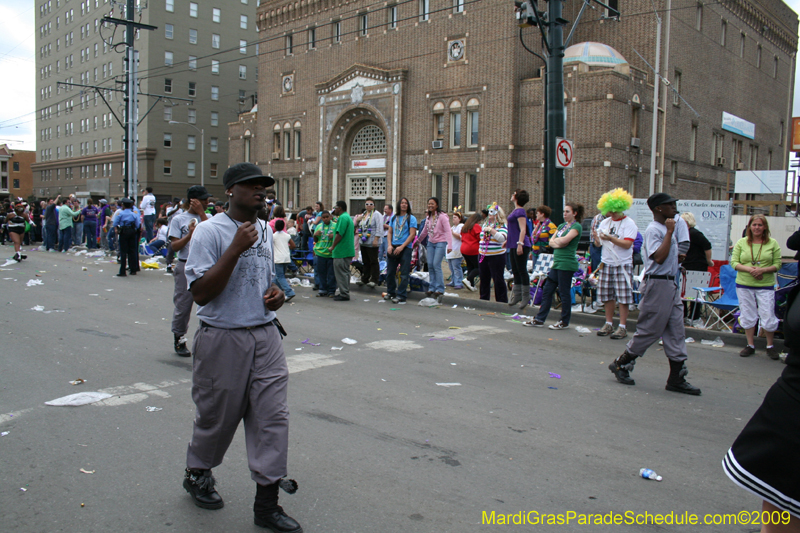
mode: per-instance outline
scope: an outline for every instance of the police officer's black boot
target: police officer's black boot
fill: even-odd
[[[297,521],[287,515],[278,503],[278,493],[279,483],[276,482],[270,485],[263,485],[257,484],[257,492],[254,504],[254,524],[260,527],[267,528],[276,533],[301,533],[304,531]]]
[[[628,385],[635,385],[635,381],[630,376],[630,372],[632,371],[635,364],[635,360],[638,356],[630,354],[627,350],[625,352],[612,362],[609,366],[609,368],[615,376],[618,382]]]
[[[693,386],[685,380],[685,377],[688,373],[685,363],[686,362],[669,360],[670,368],[670,372],[667,383],[665,387],[666,391],[678,392],[697,396],[701,395],[701,390],[698,388]]]
[[[174,347],[176,354],[182,357],[190,357],[191,353],[188,349],[186,345],[187,342],[185,337],[180,335],[174,334]]]
[[[191,496],[198,507],[214,510],[223,508],[224,503],[221,497],[214,488],[215,480],[210,470],[205,470],[191,469],[187,468],[183,484],[184,488]]]

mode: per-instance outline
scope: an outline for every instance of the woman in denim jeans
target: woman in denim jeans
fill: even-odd
[[[412,215],[410,204],[407,198],[401,198],[397,205],[396,213],[390,219],[387,234],[388,241],[387,254],[387,292],[384,298],[390,298],[393,303],[405,303],[408,288],[410,267],[412,255],[412,247],[417,231],[417,219]],[[400,271],[400,281],[398,286],[396,274],[399,265]]]
[[[430,197],[427,204],[428,211],[420,235],[420,241],[428,236],[427,255],[429,274],[429,289],[426,296],[436,298],[440,304],[445,290],[442,264],[447,248],[452,248],[452,236],[449,218],[441,209],[439,199],[435,197]]]

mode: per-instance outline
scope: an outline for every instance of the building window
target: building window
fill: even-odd
[[[209,177],[214,178],[218,177],[218,167],[217,163],[212,163],[211,162],[210,167]]]
[[[768,152],[768,159],[767,166],[767,170],[771,170],[772,165],[773,153],[770,149]]]
[[[190,1],[189,6],[189,13],[190,17],[197,18],[198,16],[198,4]]]
[[[283,138],[283,143],[284,153],[283,155],[285,160],[289,160],[291,157],[290,144],[291,133],[288,131],[284,131]]]
[[[308,29],[308,46],[309,50],[312,50],[316,48],[316,27],[313,27]]]
[[[211,73],[217,75],[219,74],[219,66],[220,64],[218,60],[211,59]]]
[[[740,57],[744,57],[745,53],[746,43],[746,37],[745,33],[741,33],[740,42]]]
[[[689,157],[690,161],[696,161],[697,141],[698,126],[692,124],[690,138]]]
[[[458,173],[452,173],[448,175],[449,195],[449,207],[451,211],[458,209],[461,212],[460,204],[459,175]]]
[[[213,111],[211,112],[210,125],[213,126],[218,126],[218,112]]]
[[[244,158],[245,162],[250,162],[251,154],[251,141],[250,137],[245,137],[244,140]]]
[[[197,34],[197,30],[195,29],[189,29],[189,40],[190,44],[197,44],[197,38],[198,40]]]
[[[699,3],[698,4],[696,9],[695,26],[696,30],[698,31],[702,31],[703,11],[703,5]]]
[[[722,167],[724,158],[723,155],[724,139],[724,135],[714,133],[712,137],[712,160],[711,165],[718,165]]]
[[[163,165],[163,174],[166,175],[171,175],[171,160],[164,160]]]
[[[453,101],[450,106],[450,148],[460,148],[461,142],[461,105],[459,101]]]
[[[431,185],[432,187],[431,192],[431,196],[438,198],[442,201],[443,185],[443,179],[442,174],[432,174],[432,180]],[[446,205],[442,205],[443,210],[447,211],[448,210]]]
[[[341,43],[342,31],[342,25],[341,21],[336,21],[333,25],[334,37],[334,41],[337,43]]]
[[[779,146],[783,146],[784,140],[785,121],[781,121],[780,123],[779,140]]]
[[[165,66],[172,66],[173,64],[173,52],[169,51],[165,51]],[[105,69],[105,64],[104,66],[104,71]]]
[[[212,48],[217,49],[221,48],[220,47],[220,35],[218,34],[212,34]]]
[[[368,13],[364,13],[359,15],[359,31],[361,36],[368,36]]]
[[[672,160],[671,165],[670,184],[675,185],[677,180],[678,167],[678,163],[677,161],[673,161]]]
[[[468,103],[468,107],[467,116],[468,122],[467,126],[468,132],[467,147],[475,147],[478,145],[479,135],[479,111],[477,108],[479,104],[478,99],[471,99]]]
[[[428,21],[430,17],[430,0],[418,0],[419,6],[419,21]]]
[[[212,22],[219,23],[220,23],[221,19],[221,10],[218,8],[212,8]]]
[[[194,135],[188,135],[187,140],[187,149],[190,150],[195,150],[196,148],[196,136]]]
[[[165,24],[165,38],[170,40],[173,39],[174,35],[174,26],[171,24]]]
[[[240,28],[246,30],[247,28],[248,21],[248,17],[245,15],[240,15]]]
[[[247,53],[247,49],[246,51],[247,45],[247,41],[245,40],[240,40],[239,43],[239,48],[240,54],[246,55]]]
[[[195,97],[196,95],[196,82],[188,82],[188,96],[191,97]]]
[[[389,7],[387,12],[388,16],[388,25],[390,29],[394,29],[397,27],[398,17],[398,6],[393,5]]]
[[[444,137],[444,130],[445,128],[444,113],[442,112],[433,115],[433,128],[434,140],[443,141]]]
[[[762,52],[762,47],[760,44],[757,46],[756,59],[756,68],[759,69],[761,68]]]
[[[13,188],[15,189],[19,189],[20,187],[20,180],[18,179],[13,179]],[[14,163],[17,164],[19,163]]]
[[[682,75],[681,71],[676,69],[674,73],[674,77],[672,81],[672,102],[674,106],[680,106],[680,102],[681,82]]]
[[[174,12],[174,0],[165,0],[165,10],[168,12]]]
[[[634,175],[630,175],[629,177],[628,190],[627,188],[628,191],[632,196],[636,194],[635,192],[636,188],[636,176]]]
[[[273,159],[278,159],[280,154],[280,144],[281,140],[280,133],[280,126],[276,124],[274,128],[273,137]]]
[[[750,156],[748,170],[757,170],[758,150],[758,146],[751,144],[750,147]]]
[[[197,117],[197,113],[196,109],[188,109],[187,122],[191,124],[195,124],[196,122]]]
[[[288,56],[293,54],[293,35],[288,33],[285,37],[285,52]]]
[[[189,69],[192,70],[196,70],[197,68],[197,57],[195,56],[189,56],[188,65]]]
[[[239,65],[239,79],[245,80],[247,78],[247,74],[246,67],[245,65]]]
[[[476,211],[477,207],[477,174],[473,173],[468,173],[466,176],[466,185],[465,190],[466,194],[465,201],[466,211],[471,213]]]
[[[163,112],[163,117],[165,121],[169,121],[172,120],[172,110],[171,106],[165,106]],[[95,125],[96,127],[96,122]]]
[[[385,135],[382,129],[374,124],[370,124],[360,129],[354,138],[351,147],[351,156],[367,156],[383,154],[387,154],[387,144]]]
[[[195,177],[196,173],[196,168],[195,163],[196,162],[190,161],[188,162],[187,163],[187,176],[190,177]]]
[[[164,133],[163,136],[163,144],[165,148],[171,148],[172,146],[172,137],[171,133]],[[103,150],[105,153],[106,149],[106,141],[107,140],[103,139]]]
[[[773,69],[773,78],[777,78],[779,66],[779,60],[778,56],[774,56]]]
[[[172,79],[165,79],[164,90],[165,93],[170,94],[172,93]]]
[[[725,47],[726,45],[727,23],[727,21],[723,19],[721,23],[721,27],[720,42],[721,46]]]
[[[301,157],[301,131],[298,129],[294,129],[294,158],[299,160]]]
[[[216,101],[220,100],[219,99],[219,87],[217,86],[212,86],[211,89],[211,100]]]

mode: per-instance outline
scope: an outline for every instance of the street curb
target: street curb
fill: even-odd
[[[496,313],[517,313],[531,315],[532,306],[528,306],[525,310],[521,311],[515,306],[510,307],[506,304],[492,301],[465,299],[444,295],[441,307],[450,307],[457,303],[461,308],[465,306]],[[726,346],[743,347],[747,344],[744,334],[735,334],[727,332],[708,330],[686,327],[686,337],[694,338],[697,343],[703,340],[713,340],[718,337],[722,339]],[[604,316],[600,308],[596,314],[572,313],[570,326],[581,325],[593,330],[601,328],[605,322]],[[378,286],[372,289],[351,284],[350,291],[379,297],[386,287]],[[424,293],[417,291],[408,291],[407,298],[409,305],[412,301],[417,302],[426,297]],[[763,349],[767,346],[765,338],[755,337],[756,349]],[[637,320],[629,318],[627,326],[630,332],[635,332]],[[551,310],[550,317],[556,319],[560,314],[560,310]],[[783,340],[775,338],[776,348],[783,349]]]

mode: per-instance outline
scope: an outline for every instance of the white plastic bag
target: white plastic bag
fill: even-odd
[[[436,299],[432,298],[425,298],[421,300],[420,300],[418,304],[420,306],[428,307],[432,307],[440,305]]]
[[[112,395],[107,393],[93,392],[81,392],[52,400],[52,401],[45,402],[45,405],[54,406],[79,406],[93,403],[112,397]]]

